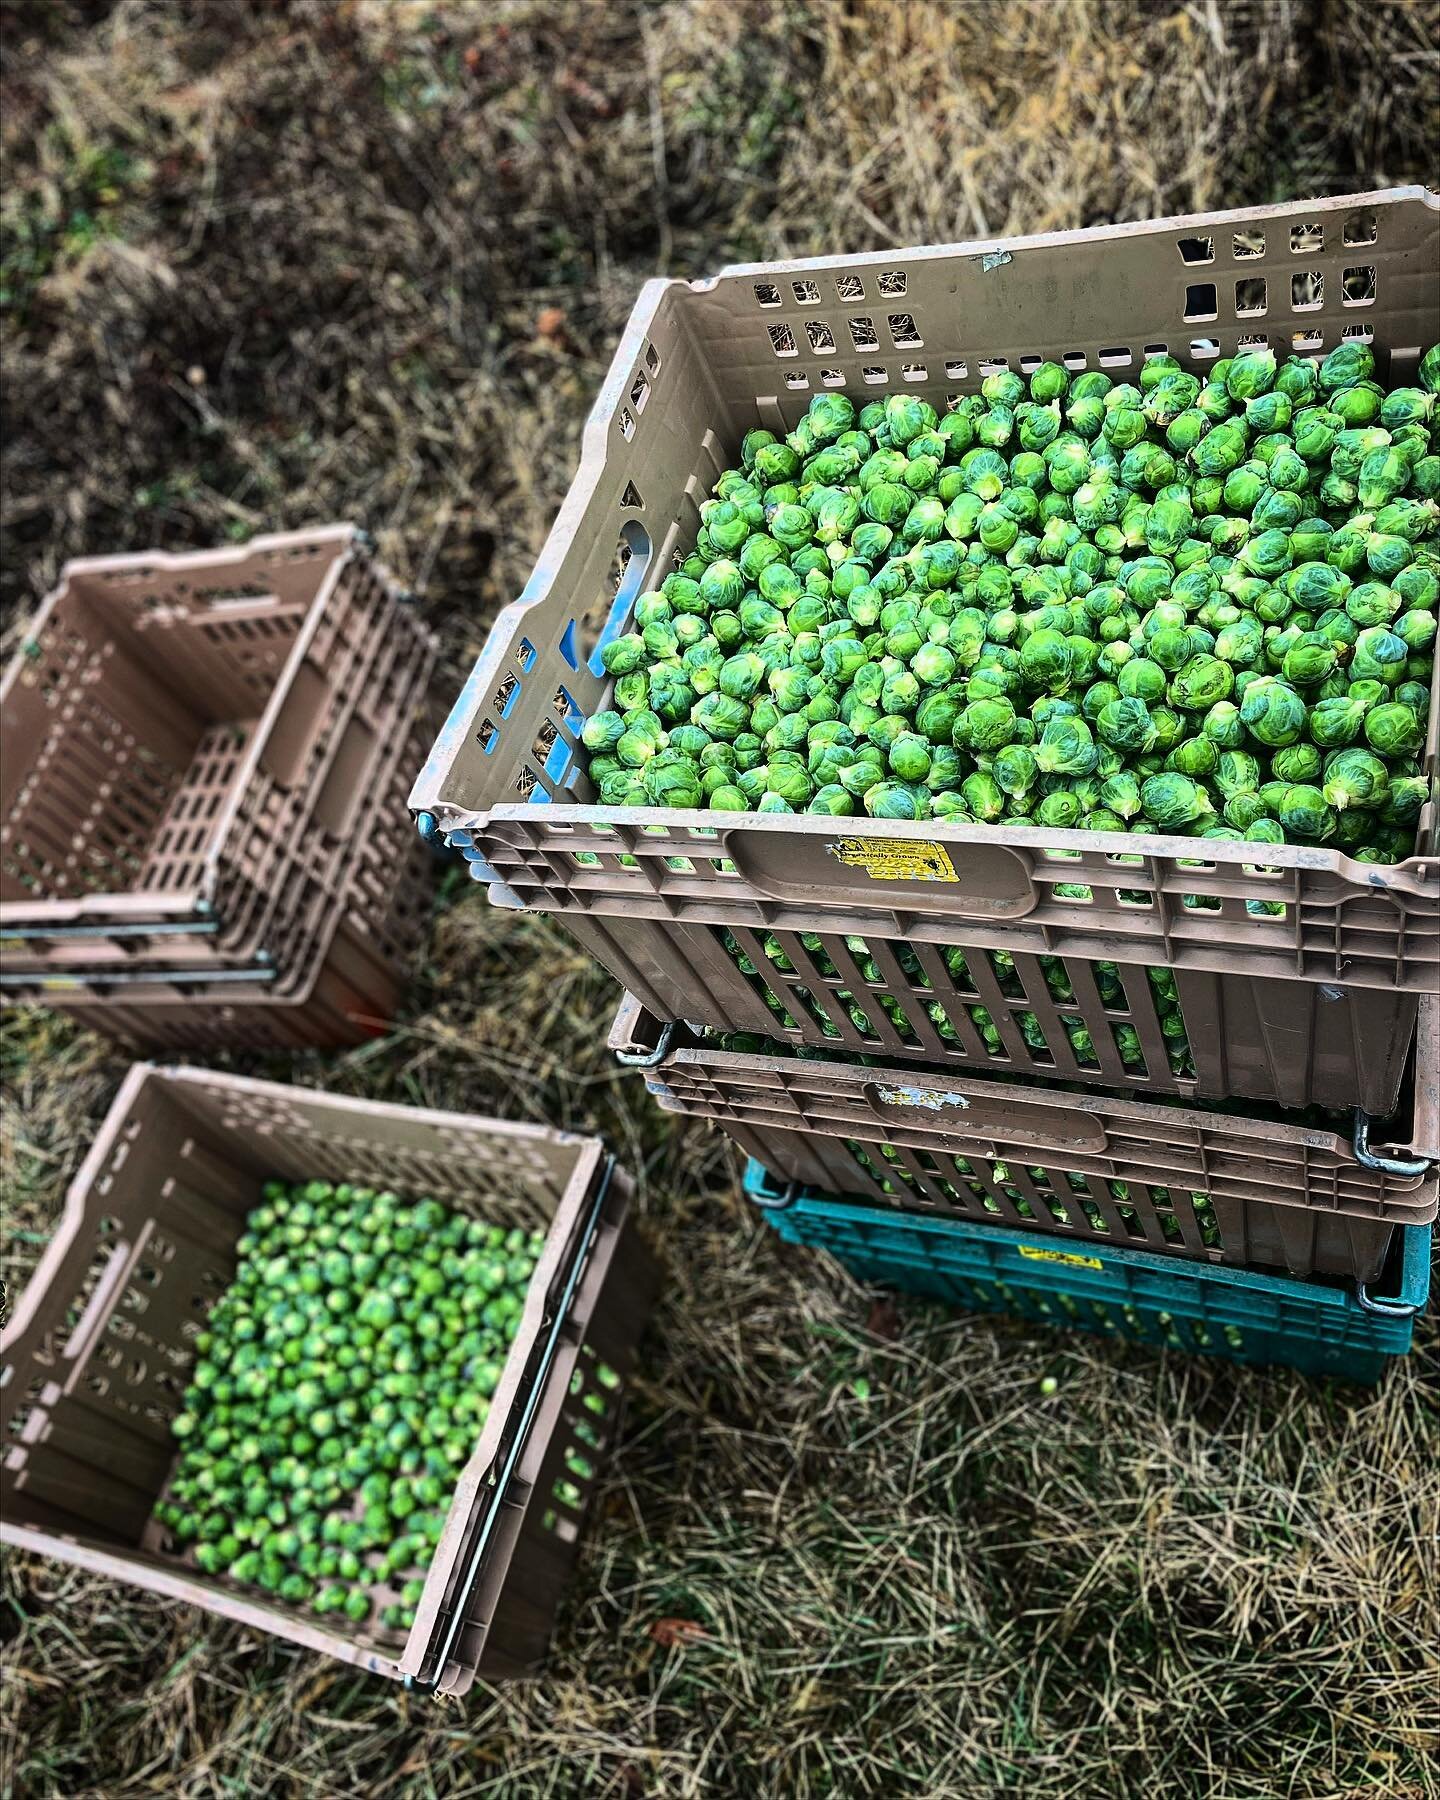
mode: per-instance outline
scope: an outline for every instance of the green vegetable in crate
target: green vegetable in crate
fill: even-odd
[[[174,1430],[181,1452],[156,1517],[193,1553],[198,1566],[322,1614],[334,1612],[392,1634],[409,1628],[459,1468],[473,1451],[519,1322],[544,1235],[468,1219],[426,1198],[412,1203],[364,1186],[314,1181],[294,1186],[269,1182],[238,1243],[235,1275],[194,1340],[197,1359]],[[402,1600],[377,1613],[374,1589],[400,1586]]]
[[[696,552],[636,605],[632,627],[600,652],[614,693],[581,729],[601,802],[959,821],[1112,832],[1121,828],[1326,844],[1374,859],[1406,854],[1434,671],[1440,584],[1440,346],[1423,356],[1414,386],[1383,391],[1369,346],[1347,340],[1321,360],[1254,351],[1213,364],[1204,384],[1166,355],[1149,359],[1133,385],[1044,363],[1029,378],[997,370],[941,420],[919,394],[894,394],[857,412],[845,395],[820,394],[785,440],[757,429],[703,506]],[[703,761],[708,749],[750,739],[758,746],[730,764]],[[777,780],[769,772],[782,751],[800,760]],[[1363,751],[1330,770],[1334,751]]]

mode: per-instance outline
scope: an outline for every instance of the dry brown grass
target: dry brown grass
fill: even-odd
[[[601,1047],[614,992],[555,928],[462,903],[447,910],[404,1019],[381,1045],[339,1059],[297,1058],[299,1080],[605,1131],[643,1176],[642,1205],[672,1269],[615,1462],[542,1680],[440,1709],[195,1614],[23,1558],[5,1569],[0,1792],[81,1800],[138,1796],[841,1796],[1410,1800],[1440,1794],[1434,1646],[1440,1639],[1440,1354],[1436,1336],[1375,1396],[1068,1340],[907,1304],[894,1341],[867,1333],[868,1301],[837,1269],[780,1249],[739,1200],[724,1145],[694,1130],[675,1133]],[[359,516],[441,625],[458,675],[499,602],[517,590],[568,477],[585,408],[640,279],[750,257],[1062,226],[1412,179],[1437,180],[1437,7],[1429,2],[901,4],[893,0],[672,0],[663,6],[494,0],[485,5],[31,2],[5,15],[3,108],[4,601],[17,622],[69,555]],[[36,1013],[4,1020],[5,1277],[24,1279],[123,1062],[103,1045]],[[704,1633],[665,1650],[649,1627],[674,1616]]]

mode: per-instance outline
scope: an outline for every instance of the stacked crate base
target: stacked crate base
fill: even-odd
[[[696,538],[700,505],[752,425],[787,431],[821,389],[845,389],[858,404],[903,388],[943,408],[999,364],[1024,371],[1043,357],[1132,377],[1146,356],[1167,353],[1197,371],[1248,342],[1315,354],[1357,334],[1372,340],[1382,380],[1410,380],[1423,347],[1440,339],[1440,196],[1410,189],[1004,242],[736,268],[704,282],[652,282],[642,293],[586,430],[580,468],[524,595],[501,616],[410,797],[423,826],[459,847],[496,902],[554,913],[625,987],[661,1018],[900,1059],[1190,1095],[1394,1112],[1413,1040],[1419,997],[1440,987],[1440,880],[1433,801],[1421,815],[1414,858],[1383,869],[1323,848],[1248,845],[1192,839],[787,816],[602,808],[592,802],[578,730],[610,697],[597,653]],[[1173,973],[1195,1072],[1174,1074],[1146,983],[1151,967]],[[1259,278],[1275,298],[1266,317],[1193,315],[1200,253],[1211,300]],[[1120,967],[1122,1002],[1102,998],[1094,976],[1100,962]],[[1096,1049],[1093,1067],[1076,1059],[1068,1026],[1082,1025]],[[977,1038],[971,1008],[992,1013],[1000,1050]],[[858,974],[845,937],[862,936],[876,975]],[[1122,1057],[1115,1026],[1134,1028],[1143,1063]],[[1434,769],[1440,740],[1440,683],[1426,753]],[[1297,306],[1291,278],[1303,254],[1307,297]],[[1060,1004],[1047,977],[1054,960],[1066,971]],[[858,1027],[841,992],[851,993],[868,1026]],[[774,936],[790,968],[765,953]]]
[[[655,1286],[656,1270],[631,1221],[631,1184],[595,1139],[463,1115],[364,1102],[219,1074],[137,1065],[129,1075],[68,1195],[64,1218],[0,1343],[0,1541],[181,1600],[379,1674],[459,1694],[476,1678],[524,1673],[543,1654],[602,1458],[613,1439],[623,1386]],[[548,1232],[487,1422],[459,1481],[410,1634],[390,1632],[380,1621],[381,1588],[367,1623],[323,1618],[198,1568],[151,1518],[176,1458],[171,1432],[206,1314],[234,1275],[236,1242],[267,1178],[349,1180],[361,1169],[401,1194],[434,1196],[470,1215]]]
[[[1434,1146],[1440,1121],[1440,1005],[1425,1003],[1411,1104],[1410,1144],[1388,1147],[1373,1167],[1338,1133],[1237,1109],[1221,1112],[981,1078],[964,1082],[950,1071],[726,1050],[664,1027],[629,999],[619,1009],[609,1042],[624,1061],[645,1065],[649,1087],[667,1111],[713,1120],[742,1150],[780,1178],[833,1194],[859,1197],[894,1211],[1025,1229],[1095,1243],[1121,1244],[1182,1259],[1374,1280],[1384,1264],[1396,1226],[1429,1224],[1440,1210],[1440,1172],[1415,1145]]]
[[[783,1240],[827,1251],[860,1280],[943,1301],[966,1311],[1015,1316],[1032,1322],[1252,1365],[1281,1365],[1308,1374],[1370,1384],[1379,1381],[1393,1357],[1410,1351],[1416,1318],[1424,1311],[1429,1294],[1432,1227],[1404,1227],[1374,1291],[1335,1287],[1247,1270],[1182,1267],[1141,1251],[1095,1246],[1077,1252],[1008,1230],[931,1217],[908,1216],[779,1181],[754,1159],[746,1167],[744,1187]]]
[[[400,828],[406,786],[435,722],[427,709],[436,648],[350,526],[259,539],[243,551],[103,559],[70,565],[7,677],[7,763],[0,928],[8,936],[5,999],[43,1001],[142,1048],[290,1047],[352,1042],[374,1033],[392,1011],[427,916],[432,860],[405,843]],[[187,772],[178,750],[162,771],[159,738],[167,731],[185,744],[205,712],[223,719],[205,728]],[[145,771],[153,773],[159,817],[143,806]]]

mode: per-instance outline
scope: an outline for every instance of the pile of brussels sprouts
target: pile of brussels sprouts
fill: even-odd
[[[182,1452],[156,1518],[192,1549],[197,1566],[296,1605],[396,1632],[410,1627],[461,1466],[473,1452],[516,1329],[544,1235],[468,1219],[428,1199],[410,1203],[365,1187],[313,1182],[295,1187],[269,1182],[237,1246],[237,1272],[196,1340],[197,1361],[183,1411],[172,1424]]]
[[[1333,845],[1360,860],[1391,863],[1410,855],[1427,790],[1421,769],[1435,659],[1440,503],[1440,345],[1421,360],[1416,386],[1383,391],[1369,346],[1349,339],[1322,360],[1255,351],[1214,363],[1203,380],[1166,355],[1146,361],[1135,384],[1045,361],[1025,379],[1001,368],[941,418],[923,398],[900,392],[857,409],[844,392],[821,392],[786,439],[755,429],[706,504],[694,553],[636,606],[632,631],[602,649],[614,696],[582,729],[600,804],[948,821]]]

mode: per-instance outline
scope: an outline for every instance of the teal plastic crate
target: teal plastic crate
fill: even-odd
[[[1282,1365],[1306,1374],[1372,1384],[1382,1377],[1389,1357],[1409,1352],[1416,1318],[1424,1309],[1429,1295],[1432,1227],[1415,1225],[1397,1231],[1390,1261],[1374,1286],[1340,1287],[1237,1268],[1177,1262],[1154,1254],[1093,1244],[1070,1249],[992,1225],[894,1212],[780,1181],[752,1158],[744,1176],[744,1189],[784,1240],[826,1250],[863,1280],[934,1298],[968,1311],[1014,1315],[1041,1323],[1253,1365]]]

